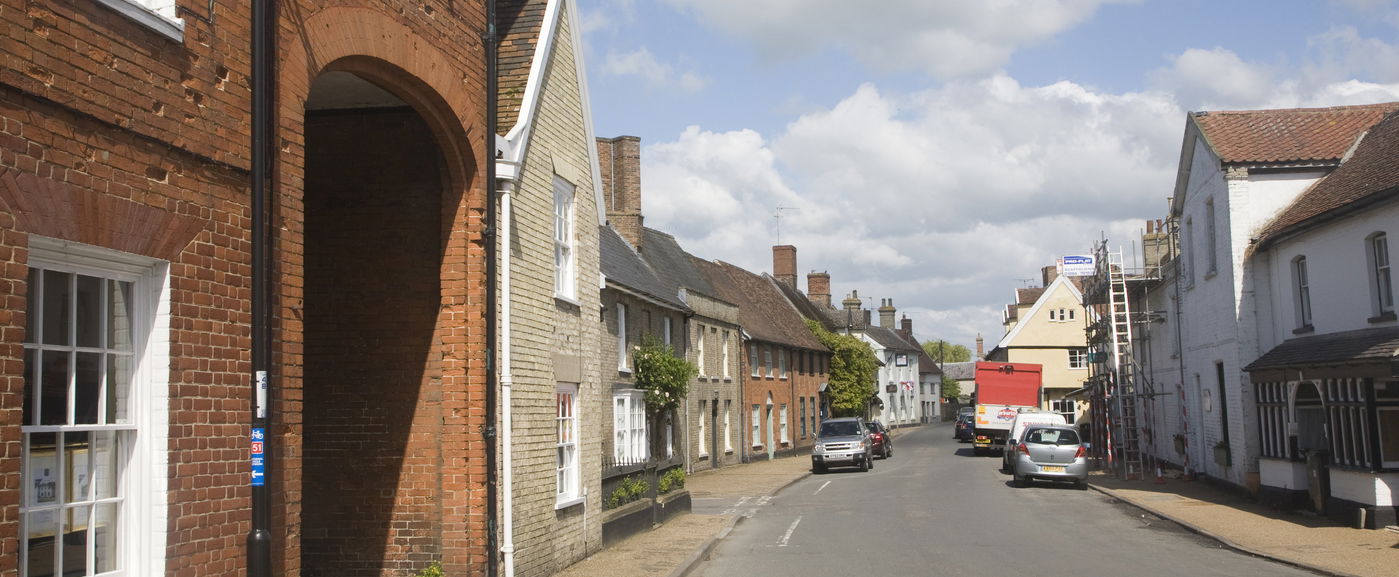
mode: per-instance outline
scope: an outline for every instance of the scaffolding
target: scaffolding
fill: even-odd
[[[1152,404],[1156,393],[1147,373],[1136,360],[1134,326],[1152,321],[1153,311],[1132,311],[1131,285],[1142,286],[1161,279],[1159,265],[1131,271],[1125,267],[1121,249],[1111,250],[1105,238],[1094,246],[1095,274],[1084,279],[1083,288],[1090,373],[1087,385],[1090,396],[1090,411],[1094,425],[1091,432],[1092,456],[1099,465],[1123,479],[1143,479],[1150,466],[1154,466],[1152,423]]]

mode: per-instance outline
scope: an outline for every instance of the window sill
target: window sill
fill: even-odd
[[[1388,311],[1377,316],[1368,318],[1367,323],[1374,324],[1395,321],[1397,317],[1395,311]]]
[[[1310,324],[1306,324],[1293,330],[1292,334],[1296,335],[1307,334],[1311,333],[1315,331],[1314,326]]]
[[[554,508],[556,511],[565,509],[582,504],[587,500],[583,497],[570,498],[572,499],[556,501]]]
[[[618,367],[618,373],[625,375],[632,375],[632,370],[628,367]]]
[[[704,460],[708,460],[710,456],[708,452],[703,452],[698,454],[697,459],[698,460],[702,461]]]
[[[734,452],[734,450],[730,448],[725,450],[725,455],[732,455]]]
[[[1205,280],[1209,280],[1218,276],[1218,270],[1211,270],[1206,272],[1203,278]]]
[[[581,302],[575,298],[565,295],[556,293],[554,297],[557,303],[560,304],[571,305],[572,307],[581,308]]]
[[[99,3],[120,14],[176,42],[183,43],[184,22],[180,19],[173,19],[154,12],[129,0],[98,0]]]

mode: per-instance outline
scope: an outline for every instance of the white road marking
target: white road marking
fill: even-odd
[[[821,485],[813,494],[813,495],[818,494],[825,488],[832,483],[830,482],[832,481],[827,481]]]
[[[803,518],[798,516],[786,531],[782,537],[778,542],[778,547],[785,547],[787,546],[791,536]]]

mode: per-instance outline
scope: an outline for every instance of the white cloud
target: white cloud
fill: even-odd
[[[627,53],[608,52],[602,68],[604,73],[616,76],[634,76],[639,78],[650,88],[664,88],[675,87],[687,92],[699,92],[709,83],[707,79],[693,72],[677,72],[672,65],[659,61],[647,48],[643,47]]]
[[[753,43],[772,59],[812,54],[832,45],[849,52],[869,66],[883,70],[918,70],[942,79],[984,75],[1000,68],[1019,47],[1044,41],[1091,18],[1100,5],[1137,0],[985,0],[974,2],[930,2],[922,0],[886,1],[873,5],[845,0],[668,0],[671,5],[694,14],[708,25]]]

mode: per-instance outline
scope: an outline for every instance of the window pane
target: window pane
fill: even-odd
[[[102,354],[98,353],[78,353],[76,366],[74,396],[74,424],[98,424],[101,376],[100,371]]]
[[[105,394],[106,424],[126,424],[130,422],[130,411],[131,381],[133,369],[133,359],[128,356],[117,354],[108,354]]]
[[[24,436],[27,441],[27,458],[23,468],[25,475],[23,490],[23,506],[32,507],[58,504],[58,476],[60,472],[57,467],[56,445],[57,433],[32,433]]]
[[[65,480],[65,503],[72,503],[90,500],[91,480],[91,433],[84,431],[64,432],[65,446],[64,450],[68,476]]]
[[[60,519],[64,522],[62,553],[62,565],[64,569],[64,575],[84,575],[87,564],[87,530],[90,524],[91,506],[81,506],[66,510]]]
[[[1393,408],[1379,409],[1378,416],[1382,459],[1385,467],[1391,467],[1399,465],[1399,409]]]
[[[118,532],[119,509],[117,503],[96,504],[93,518],[94,524],[92,534],[94,545],[95,572],[104,572],[116,570],[118,566],[117,536]]]
[[[70,275],[53,271],[45,271],[43,280],[42,327],[44,344],[61,345],[71,344],[69,337],[69,304],[70,292],[69,281]]]
[[[26,550],[27,561],[25,574],[29,577],[51,577],[55,575],[55,559],[57,552],[54,547],[55,540],[57,515],[51,511],[25,514],[25,531],[29,538]]]
[[[48,351],[41,353],[42,363],[40,381],[41,392],[40,425],[56,425],[67,424],[69,365],[70,353],[64,352]]]
[[[107,341],[104,345],[108,348],[121,351],[131,351],[133,343],[133,326],[134,312],[133,283],[109,280]]]
[[[78,274],[76,286],[76,345],[83,347],[102,347],[103,328],[102,291],[103,280],[98,278]]]
[[[105,499],[117,496],[118,479],[121,473],[120,462],[121,450],[120,433],[111,431],[93,432],[90,461],[92,481],[95,487],[94,499]]]

